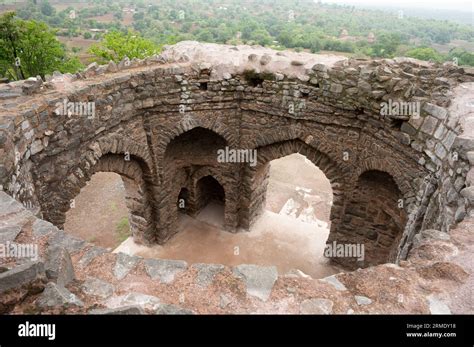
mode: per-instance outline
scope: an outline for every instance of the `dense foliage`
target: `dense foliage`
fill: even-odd
[[[333,51],[358,57],[380,57],[407,56],[439,62],[453,60],[462,65],[474,65],[474,30],[471,26],[451,21],[426,19],[412,17],[396,12],[362,9],[352,6],[325,4],[310,0],[159,0],[96,0],[72,3],[70,7],[58,6],[45,0],[28,0],[28,4],[16,10],[18,17],[24,20],[26,31],[39,31],[40,21],[56,29],[59,36],[92,40],[105,39],[90,50],[98,61],[116,60],[125,55],[134,58],[157,52],[162,45],[187,40],[234,44],[258,44],[278,49],[308,50],[312,52]],[[72,52],[80,52],[82,48],[72,46]],[[46,33],[52,33],[45,25],[42,30]],[[60,48],[54,46],[59,55]]]
[[[43,77],[47,74],[51,74],[56,70],[63,72],[74,72],[82,66],[76,58],[68,58],[63,46],[57,39],[54,32],[44,23],[33,21],[25,21],[15,18],[13,11],[0,16],[0,75],[5,76],[13,80],[17,80],[39,75]]]

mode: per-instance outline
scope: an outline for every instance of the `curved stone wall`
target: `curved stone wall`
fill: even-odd
[[[297,152],[303,154],[323,171],[331,182],[334,194],[329,242],[369,242],[372,256],[363,263],[342,262],[348,266],[364,266],[406,257],[414,236],[422,229],[437,228],[445,231],[469,212],[471,200],[465,193],[469,151],[474,148],[472,139],[463,137],[460,119],[466,113],[463,107],[455,108],[459,86],[472,90],[473,75],[454,65],[438,65],[405,58],[374,60],[356,60],[299,53],[273,51],[259,47],[214,45],[184,42],[168,48],[159,56],[103,66],[92,64],[83,72],[73,75],[56,74],[43,83],[24,81],[1,86],[0,133],[0,182],[3,190],[59,227],[64,224],[65,214],[75,196],[97,170],[120,173],[129,183],[128,199],[134,235],[137,240],[145,243],[166,242],[176,231],[178,194],[184,187],[195,197],[196,181],[209,174],[221,184],[225,192],[225,228],[233,232],[250,226],[258,217],[265,199],[268,166],[271,160]],[[220,143],[233,150],[257,151],[255,166],[245,163],[219,162],[217,154],[183,147],[179,158],[167,156],[169,146],[193,130],[203,128],[203,137],[223,139]],[[395,110],[393,105],[414,105],[410,112]],[[388,233],[385,224],[393,225]],[[364,211],[355,211],[353,206],[357,206]]]

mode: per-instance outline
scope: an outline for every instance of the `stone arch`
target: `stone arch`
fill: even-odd
[[[163,208],[159,209],[161,223],[158,238],[158,242],[162,244],[177,232],[178,211],[176,203],[180,191],[184,186],[190,191],[190,214],[196,213],[195,196],[196,192],[195,181],[195,177],[205,170],[211,175],[217,179],[227,192],[226,184],[223,184],[222,176],[225,171],[225,165],[220,165],[217,161],[217,152],[213,153],[215,149],[223,147],[228,144],[228,139],[217,132],[206,127],[196,126],[192,126],[186,131],[178,130],[176,134],[181,133],[172,138],[163,152],[163,157],[161,161],[163,168],[160,177],[162,175],[161,188],[157,198]],[[185,137],[194,132],[203,132],[201,139],[206,143],[206,136],[209,135],[208,152],[201,151],[200,147],[193,141],[186,141],[186,146],[183,147],[179,137]],[[179,151],[193,150],[200,149],[196,155],[185,153],[179,154]],[[215,169],[218,165],[220,170]]]
[[[155,208],[154,195],[153,172],[149,164],[151,159],[146,149],[130,140],[123,139],[115,136],[96,141],[89,145],[88,149],[70,170],[68,175],[53,189],[56,193],[54,198],[46,202],[44,212],[45,218],[61,228],[64,224],[66,212],[70,209],[71,203],[95,172],[113,172],[121,175],[126,191],[126,202],[130,215],[130,223],[134,239],[139,243],[154,243],[156,218],[153,212]]]
[[[206,206],[209,202],[213,200],[217,200],[225,204],[226,196],[225,189],[216,178],[211,175],[206,175],[197,180],[195,185],[196,189],[196,208],[199,210]]]
[[[258,164],[254,167],[247,166],[245,170],[241,192],[242,197],[240,215],[240,225],[245,228],[249,228],[253,224],[260,214],[264,206],[269,174],[269,164],[272,160],[281,158],[291,154],[298,153],[303,155],[315,165],[322,170],[330,182],[333,192],[333,206],[331,210],[331,229],[336,228],[340,220],[340,214],[343,208],[343,195],[345,183],[345,177],[344,172],[340,164],[315,148],[298,139],[291,139],[291,140],[273,143],[262,147],[256,148],[257,152]]]
[[[379,264],[396,260],[399,244],[409,216],[403,203],[403,194],[394,177],[385,171],[379,170],[367,170],[360,174],[347,193],[342,219],[343,221],[337,230],[337,234],[330,235],[328,243],[335,241],[341,244],[364,245],[364,258],[358,260],[354,257],[331,258],[336,262],[350,268],[362,267]]]
[[[163,172],[163,164],[165,156],[170,144],[179,137],[190,131],[200,128],[208,130],[218,135],[225,140],[228,145],[236,144],[236,141],[232,133],[229,128],[217,122],[209,124],[203,120],[196,118],[188,118],[177,124],[174,127],[163,129],[163,134],[160,138],[155,149],[158,172]]]

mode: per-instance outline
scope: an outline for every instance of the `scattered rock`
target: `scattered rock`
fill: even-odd
[[[58,230],[59,229],[49,222],[40,219],[36,219],[32,226],[33,235],[37,237],[41,237],[58,231]]]
[[[95,258],[107,252],[104,248],[94,246],[86,252],[82,257],[78,263],[80,267],[85,267],[89,265]]]
[[[252,265],[243,264],[233,268],[234,275],[240,278],[245,282],[247,290],[247,294],[258,298],[264,301],[268,299],[271,293],[274,284],[278,278],[278,274],[277,270],[275,266],[267,267]]]
[[[7,242],[13,242],[20,233],[22,228],[20,226],[16,225],[11,225],[13,226],[8,226],[0,227],[0,243],[4,244]]]
[[[225,267],[223,265],[217,264],[194,264],[192,267],[197,269],[198,271],[196,278],[196,282],[199,286],[203,287],[207,287],[208,286],[213,282],[215,275],[222,271]]]
[[[322,281],[331,284],[335,289],[339,291],[344,291],[348,289],[339,281],[335,275],[331,275],[333,276],[326,277],[320,280]]]
[[[45,274],[44,265],[40,260],[35,262],[28,262],[18,266],[6,272],[0,273],[0,293],[1,293],[14,288],[19,288],[23,286],[39,280],[40,282],[46,278]]]
[[[140,258],[135,256],[131,256],[124,253],[118,253],[115,266],[114,269],[114,276],[119,280],[123,279],[137,264],[140,260]]]
[[[73,305],[77,306],[82,307],[84,306],[83,302],[79,299],[72,293],[65,288],[54,283],[50,282],[46,286],[45,290],[43,292],[38,298],[36,302],[37,306],[41,308],[48,308],[62,306],[68,306]]]
[[[224,309],[225,308],[231,303],[231,298],[230,298],[226,295],[225,294],[221,294],[220,296],[220,300],[219,304],[220,308]]]
[[[158,280],[163,283],[168,284],[174,281],[175,276],[180,273],[186,270],[188,264],[184,261],[172,260],[150,259],[146,259],[145,262],[145,267],[148,274],[153,280]]]
[[[56,246],[48,248],[46,257],[45,268],[46,274],[49,280],[55,281],[58,285],[63,286],[68,284],[75,279],[75,274],[71,258],[69,253],[64,247]]]
[[[303,314],[330,314],[332,313],[333,303],[331,300],[325,299],[310,299],[303,301],[300,305],[300,313]]]
[[[155,311],[158,309],[161,303],[160,299],[154,296],[144,294],[140,293],[133,292],[122,296],[114,297],[109,298],[107,302],[107,306],[111,308],[116,308],[126,306],[138,306],[147,309]]]
[[[62,246],[68,250],[71,255],[79,251],[85,247],[85,241],[74,237],[68,234],[63,231],[59,231],[52,234],[49,239],[49,244],[52,245]]]
[[[358,305],[370,305],[372,302],[373,301],[369,298],[364,296],[360,296],[356,295],[354,297]]]
[[[97,315],[134,315],[145,314],[145,312],[140,306],[136,306],[130,305],[132,306],[125,306],[112,309],[94,309],[89,311],[88,314]]]
[[[88,278],[83,284],[81,288],[85,294],[90,295],[97,296],[103,299],[106,299],[113,295],[114,291],[114,286],[109,283],[99,279],[95,278]]]
[[[175,305],[169,304],[161,304],[155,312],[155,314],[164,315],[189,315],[196,314],[191,310],[185,309]]]
[[[461,190],[460,194],[470,202],[468,203],[472,206],[474,206],[474,186],[470,186],[472,187],[463,188],[465,189]]]

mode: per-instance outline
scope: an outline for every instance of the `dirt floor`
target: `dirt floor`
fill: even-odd
[[[66,216],[65,231],[92,243],[105,248],[115,248],[122,242],[124,237],[120,237],[120,230],[125,221],[128,217],[128,210],[125,204],[124,186],[121,178],[118,174],[112,173],[104,173],[100,172],[95,174],[85,187],[81,191],[74,201],[73,207],[68,212]]]
[[[210,204],[195,218],[185,215],[180,216],[180,230],[165,246],[144,247],[135,244],[130,237],[115,250],[150,258],[182,259],[190,263],[219,263],[230,266],[248,263],[263,265],[275,265],[281,274],[297,269],[315,278],[321,278],[341,271],[327,264],[326,259],[322,257],[324,247],[329,231],[329,217],[332,201],[332,190],[329,182],[323,173],[302,155],[294,154],[281,159],[272,161],[267,196],[266,210],[250,232],[244,232],[233,234],[222,230],[224,207],[214,203]],[[65,230],[73,234],[103,247],[114,247],[120,245],[123,232],[118,232],[118,228],[127,212],[124,200],[123,186],[119,175],[107,173],[97,173],[75,200],[75,208],[68,212]]]

